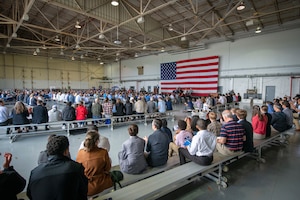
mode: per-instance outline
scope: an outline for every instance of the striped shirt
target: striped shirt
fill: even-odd
[[[232,120],[222,125],[220,136],[221,137],[225,137],[226,139],[226,141],[225,145],[229,150],[234,151],[241,151],[243,147],[243,137],[245,134],[245,130],[242,125],[237,123],[237,122]]]

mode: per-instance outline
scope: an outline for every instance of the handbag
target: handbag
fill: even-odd
[[[117,170],[113,170],[115,171],[111,171],[110,174],[112,181],[114,185],[114,190],[116,190],[116,183],[118,183],[119,187],[122,188],[122,184],[121,186],[120,181],[124,179],[124,176],[122,172]]]

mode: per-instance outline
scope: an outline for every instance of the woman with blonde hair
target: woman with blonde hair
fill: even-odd
[[[85,169],[85,174],[88,179],[88,197],[99,193],[108,188],[112,187],[113,183],[110,176],[111,162],[107,150],[98,147],[99,139],[99,133],[93,130],[87,131],[86,137],[84,141],[84,148],[79,150],[76,160],[77,162],[82,163]]]
[[[27,118],[29,115],[28,109],[26,107],[21,101],[17,101],[12,111],[12,121],[13,125],[20,125],[29,124],[30,122],[28,118]],[[21,133],[23,131],[19,128],[21,127],[15,127],[15,131],[16,129],[18,133]],[[27,126],[25,131],[28,132],[28,128]]]

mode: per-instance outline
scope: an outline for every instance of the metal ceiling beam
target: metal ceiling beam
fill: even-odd
[[[35,1],[36,0],[30,0],[25,6],[23,15],[22,16],[19,20],[15,28],[12,33],[9,37],[7,42],[4,48],[4,52],[5,51],[8,45],[8,43],[9,45],[12,39],[13,39],[13,35],[16,34],[16,33],[22,24],[24,20],[24,17],[23,16],[28,13],[30,9],[31,9]]]

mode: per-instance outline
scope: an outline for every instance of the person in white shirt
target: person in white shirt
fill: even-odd
[[[106,149],[108,153],[110,150],[110,143],[107,137],[104,136],[99,133],[99,140],[98,147],[101,148]],[[98,127],[95,125],[90,125],[89,127],[88,125],[88,130],[86,131],[93,130],[94,130],[98,132]],[[83,140],[79,148],[79,150],[82,149],[84,149],[84,140]]]
[[[10,113],[7,107],[5,107],[5,104],[3,99],[0,99],[0,126],[6,126],[10,124],[11,122],[11,121]],[[9,134],[10,132],[10,128],[7,128],[7,129],[6,133]]]
[[[60,112],[57,108],[57,105],[53,105],[51,110],[48,111],[49,121],[50,122],[54,122],[63,120],[62,119],[62,115],[61,110]]]
[[[216,136],[212,133],[206,130],[206,123],[203,119],[199,119],[197,122],[196,128],[199,130],[196,135],[192,138],[192,140],[191,144],[187,144],[187,148],[179,148],[179,153],[180,163],[181,165],[186,163],[186,158],[200,165],[205,165],[203,166],[209,165],[212,163],[213,159],[213,153],[216,147]]]

